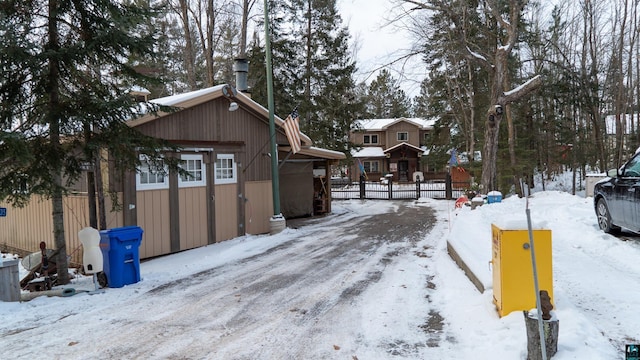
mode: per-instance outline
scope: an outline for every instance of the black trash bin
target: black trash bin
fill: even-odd
[[[140,267],[139,248],[141,243],[143,231],[139,226],[129,226],[100,231],[101,238],[100,246],[103,256],[103,271],[106,278],[105,284],[112,288],[117,288],[136,283],[140,281]]]

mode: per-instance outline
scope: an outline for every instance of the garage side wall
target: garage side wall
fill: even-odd
[[[48,249],[55,249],[53,234],[52,210],[51,201],[40,196],[33,196],[30,202],[23,208],[14,208],[10,204],[0,203],[0,207],[8,208],[6,217],[0,217],[0,249],[4,252],[16,253],[22,256],[31,253],[40,251],[39,244],[44,241]],[[70,195],[63,198],[64,209],[64,224],[67,253],[71,258],[71,264],[82,264],[83,251],[77,235],[82,228],[89,226],[89,216],[87,195]],[[108,228],[123,226],[121,213],[108,212],[112,205],[110,197],[105,197],[107,212],[106,216]],[[118,194],[119,202],[122,203],[122,195]]]

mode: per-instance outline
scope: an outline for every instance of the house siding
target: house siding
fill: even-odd
[[[1,207],[7,207],[7,216],[0,219],[0,249],[4,252],[15,252],[22,256],[34,252],[40,251],[39,245],[41,241],[45,242],[48,249],[54,249],[52,210],[51,200],[38,196],[33,196],[30,202],[24,208],[15,208],[6,203],[0,203]],[[88,201],[86,193],[79,195],[71,195],[64,197],[63,202],[65,211],[64,216],[64,225],[67,255],[71,257],[71,264],[81,264],[83,252],[77,234],[83,228],[89,226],[88,211]],[[117,216],[117,213],[107,212],[106,217],[108,227],[122,227],[121,217]],[[107,196],[105,200],[107,209],[111,209],[111,199]],[[118,195],[119,203],[123,197]]]
[[[224,153],[228,151],[233,151],[237,153],[237,162],[243,166],[242,170],[245,181],[271,180],[270,160],[268,156],[270,140],[268,128],[268,124],[249,112],[240,110],[233,112],[228,111],[228,102],[225,98],[216,100],[195,106],[138,126],[137,129],[148,135],[165,139],[175,142],[184,147],[195,146],[212,147],[216,153]],[[277,142],[287,144],[286,136],[278,131]]]

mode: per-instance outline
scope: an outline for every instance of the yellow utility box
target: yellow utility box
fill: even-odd
[[[536,307],[536,298],[528,230],[503,229],[492,223],[492,253],[493,275],[493,299],[500,317],[507,315],[513,311],[522,310],[529,310]],[[551,298],[553,304],[552,247],[551,230],[541,229],[534,229],[533,234],[539,290],[546,290]]]

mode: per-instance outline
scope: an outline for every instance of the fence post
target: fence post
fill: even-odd
[[[448,201],[452,199],[452,178],[450,172],[450,168],[448,165],[447,168],[445,183],[445,197]]]
[[[387,178],[388,180],[388,195],[390,200],[393,199],[393,182],[391,178]]]
[[[421,184],[419,176],[416,180],[416,199],[419,199],[421,195]]]
[[[365,180],[364,175],[361,174],[360,177],[359,185],[360,195],[360,199],[364,199],[365,197]]]

